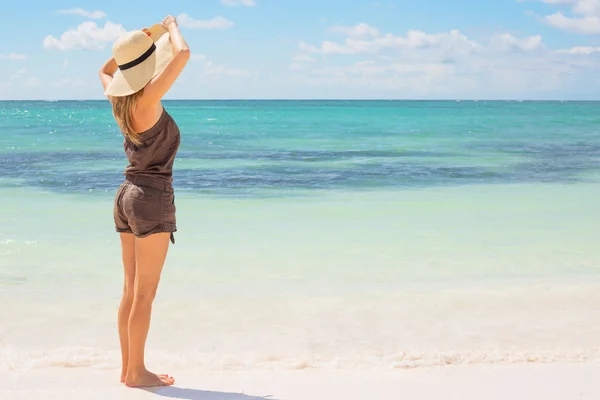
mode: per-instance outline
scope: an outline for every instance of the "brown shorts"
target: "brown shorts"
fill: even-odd
[[[173,232],[177,232],[176,223],[176,212],[174,191],[170,183],[162,180],[138,176],[129,178],[119,187],[115,196],[113,213],[116,231],[122,233],[132,233],[137,237],[143,238],[155,233],[166,232],[171,232],[171,241],[175,243]]]

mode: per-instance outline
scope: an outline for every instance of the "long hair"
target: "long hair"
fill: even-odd
[[[142,142],[139,136],[133,128],[133,119],[132,114],[137,105],[137,102],[143,93],[143,89],[131,95],[120,97],[113,97],[112,106],[114,116],[124,136],[137,146],[141,145]]]

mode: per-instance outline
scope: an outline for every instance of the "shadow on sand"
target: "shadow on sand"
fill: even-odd
[[[180,388],[171,386],[167,387],[150,389],[145,389],[145,390],[158,396],[173,399],[196,400],[278,400],[268,396],[260,397],[247,395],[240,393],[229,393],[225,392],[209,391],[194,389]]]

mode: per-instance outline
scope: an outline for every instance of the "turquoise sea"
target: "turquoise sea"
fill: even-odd
[[[183,139],[174,169],[178,230],[164,270],[148,342],[148,363],[209,369],[399,368],[468,363],[583,361],[600,360],[600,102],[419,101],[167,101],[163,104],[179,125]],[[126,163],[120,134],[107,101],[0,102],[0,303],[0,370],[63,367],[117,367],[120,359],[115,323],[122,282],[119,241],[112,222],[112,202]]]

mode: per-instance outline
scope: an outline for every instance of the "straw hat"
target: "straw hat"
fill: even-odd
[[[113,56],[119,68],[114,75],[113,80],[106,90],[104,95],[116,97],[126,96],[137,92],[142,89],[157,75],[164,69],[172,57],[172,49],[167,30],[159,23],[147,29],[130,31],[119,38],[113,45]]]

